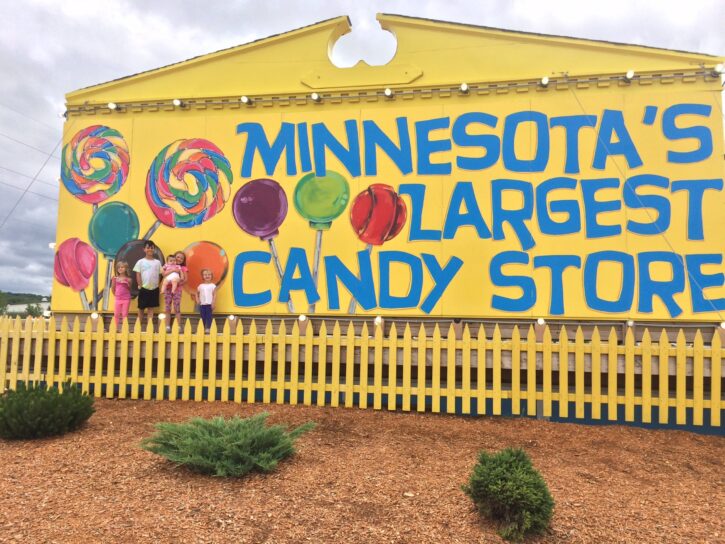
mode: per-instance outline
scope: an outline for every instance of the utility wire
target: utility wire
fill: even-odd
[[[59,127],[52,126],[44,122],[38,120],[26,114],[21,111],[0,102],[0,106],[6,109],[24,117],[35,122],[52,130],[58,130]]]
[[[4,170],[13,174],[32,180],[33,176],[8,168],[4,166],[0,165],[0,170]],[[58,187],[58,183],[49,182],[44,180],[36,179],[35,182],[44,184],[50,186],[54,187]]]
[[[2,181],[0,181],[0,185],[19,190],[24,192],[24,193],[36,195],[46,199],[52,200],[58,203],[59,199],[51,196],[29,190],[28,188],[19,187]],[[32,183],[27,186],[29,187],[33,184]]]
[[[12,141],[29,148],[48,156],[59,160],[62,158],[55,155],[54,154],[58,147],[58,145],[56,145],[52,152],[49,154],[44,150],[27,143],[4,133],[0,132],[0,136],[4,137]]]

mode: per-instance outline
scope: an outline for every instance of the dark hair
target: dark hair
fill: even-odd
[[[175,255],[177,254],[168,254],[166,257],[167,261],[170,258],[175,258]]]
[[[151,240],[145,240],[144,243],[144,249],[148,247],[155,248],[157,248],[156,247],[155,243]]]

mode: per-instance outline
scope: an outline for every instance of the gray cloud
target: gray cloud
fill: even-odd
[[[29,0],[21,8],[5,10],[0,38],[0,155],[0,224],[28,186],[29,190],[0,231],[0,289],[49,293],[52,275],[52,253],[46,244],[55,238],[60,150],[48,156],[61,138],[64,94],[70,91],[286,31],[340,15],[350,15],[354,31],[340,40],[332,52],[336,64],[349,67],[362,57],[373,65],[387,62],[395,50],[395,38],[381,30],[374,19],[378,11],[533,32],[555,34],[717,54],[725,54],[725,36],[719,28],[725,17],[725,3],[720,0],[671,0],[584,2],[577,0],[448,0],[444,2],[404,0],[342,1],[310,0],[303,3],[290,0],[201,2],[188,0],[126,0],[117,2]]]

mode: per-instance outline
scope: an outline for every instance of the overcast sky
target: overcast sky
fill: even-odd
[[[53,251],[47,245],[55,239],[64,93],[88,86],[272,35],[340,15],[350,15],[354,32],[340,39],[333,52],[333,61],[342,66],[351,66],[361,57],[373,64],[385,63],[394,54],[395,42],[391,35],[380,30],[374,16],[378,11],[516,30],[639,44],[725,56],[725,0],[612,0],[589,2],[578,0],[389,0],[385,1],[281,0],[107,0],[25,0],[3,10],[3,30],[0,34],[0,183],[0,290],[49,294],[52,282]]]

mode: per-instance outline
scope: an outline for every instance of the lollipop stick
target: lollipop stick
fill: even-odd
[[[92,308],[94,311],[98,309],[98,266],[96,265],[93,272],[92,298]],[[93,214],[94,216],[98,209],[98,204],[93,204]],[[96,259],[96,264],[98,261],[98,253],[99,252],[95,251]]]
[[[86,296],[85,290],[81,290],[79,293],[83,309],[87,311],[91,310],[90,309],[90,306],[88,300]]]
[[[108,310],[109,298],[109,293],[111,289],[111,281],[112,259],[110,258],[107,259],[106,275],[105,284],[105,288],[103,292],[103,310],[106,311]]]
[[[159,227],[161,224],[161,222],[157,220],[150,228],[141,239],[146,240],[150,239],[150,238],[155,232]]]
[[[349,314],[355,314],[356,312],[356,299],[353,297],[351,300],[348,311]],[[367,244],[366,251],[371,254],[372,248],[372,244]]]
[[[315,289],[317,289],[318,281],[318,276],[320,260],[321,256],[322,234],[322,230],[316,230],[316,241],[315,246],[314,259],[313,272],[312,272]],[[315,303],[313,303],[308,305],[308,313],[315,313]]]
[[[283,274],[278,254],[275,243],[273,237],[268,240],[273,257],[273,260],[280,284],[281,284]],[[288,310],[292,313],[296,313],[294,307],[291,297],[287,302]]]

